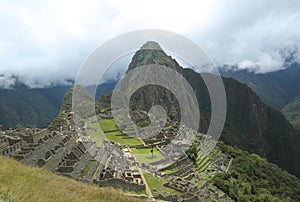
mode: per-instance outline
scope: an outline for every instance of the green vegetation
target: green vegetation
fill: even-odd
[[[220,173],[215,176],[212,181],[215,185],[226,193],[235,200],[242,201],[300,201],[300,181],[294,176],[285,171],[282,170],[275,165],[268,162],[264,159],[254,154],[250,154],[226,145],[220,142],[219,146],[222,151],[223,152],[233,158],[231,167],[227,173]]]
[[[288,104],[281,110],[282,112],[285,116],[298,132],[300,135],[300,96],[299,96],[293,100]]]
[[[114,142],[118,143],[121,145],[133,146],[134,145],[141,145],[142,143],[140,140],[134,137],[127,136],[126,134],[122,134],[117,127],[114,121],[109,119],[105,119],[107,120],[101,120],[100,122],[100,126],[101,128],[104,132],[107,139]]]
[[[83,177],[87,175],[89,170],[91,169],[95,162],[95,160],[90,160],[92,161],[89,161],[85,168],[81,171],[80,177]]]
[[[116,126],[114,121],[109,119],[105,119],[107,120],[102,120],[100,121],[100,125],[101,129],[105,132],[111,131],[115,131],[118,130],[117,126]]]
[[[197,160],[197,169],[200,173],[201,172],[205,171],[208,167],[210,163],[209,158],[207,155],[206,157],[205,157],[201,159],[200,158],[198,162]]]
[[[0,156],[0,185],[1,189],[0,193],[0,197],[9,202],[12,201],[33,201],[37,202],[52,201],[120,201],[141,201],[141,200],[127,196],[110,188],[100,188],[94,185],[87,184],[65,177],[56,175],[41,168],[37,168],[27,167],[17,161]]]
[[[207,155],[205,155],[205,153],[201,151],[200,141],[198,142],[194,142],[191,146],[187,151],[187,155],[193,162],[197,170],[200,174],[205,171],[206,171],[206,174],[208,174],[211,172],[207,170],[213,160],[217,158],[221,152],[218,147],[216,147]],[[207,144],[214,144],[214,141],[212,141]],[[203,175],[204,178],[207,178],[207,175]]]
[[[127,194],[134,194],[143,195],[147,195],[146,190],[137,191],[137,192],[129,190],[117,189],[114,190],[121,192],[119,193],[124,194],[124,193]]]
[[[129,71],[137,67],[150,64],[157,64],[166,66],[174,69],[177,70],[181,68],[177,62],[171,56],[167,56],[166,54],[160,47],[156,42],[147,42],[144,46],[144,49],[139,49],[133,57],[131,63],[129,64],[128,71]],[[149,46],[153,46],[153,44],[157,48],[153,49],[149,48]],[[148,46],[147,49],[145,49],[146,46]]]
[[[121,145],[133,146],[134,145],[141,145],[142,143],[139,139],[122,134],[120,131],[115,131],[117,132],[111,132],[105,133],[106,137],[110,140],[114,142],[119,143]]]
[[[157,148],[153,148],[153,156],[152,158],[151,148],[143,148],[139,149],[135,148],[131,148],[131,150],[134,155],[139,163],[140,164],[144,163],[147,164],[158,161],[163,159],[164,157]]]
[[[7,192],[4,192],[0,187],[0,201],[3,200],[6,202],[15,202],[17,201],[13,198],[11,193]]]
[[[178,171],[178,168],[174,167],[174,168],[163,170],[164,173],[167,174],[173,173]]]
[[[18,86],[13,89],[4,89],[0,88],[0,111],[2,114],[0,117],[0,124],[6,128],[15,127],[47,127],[51,122],[57,115],[59,111],[63,96],[70,87],[68,86],[60,86],[42,89],[30,89],[23,86]]]
[[[96,117],[92,117],[88,119],[87,118],[86,125],[86,129],[85,131],[90,137],[93,142],[97,142],[95,143],[99,146],[101,146],[104,139],[106,138],[103,132],[103,131],[100,130],[98,121]]]
[[[282,70],[263,74],[259,74],[245,70],[238,70],[240,71],[233,70],[225,71],[221,72],[221,76],[230,77],[240,81],[248,85],[252,89],[253,89],[258,96],[268,105],[273,107],[277,109],[282,109],[289,101],[300,95],[300,66],[298,63],[294,63],[289,67]]]
[[[150,173],[145,173],[147,172],[143,173],[146,180],[153,194],[155,195],[156,192],[158,192],[164,195],[176,194],[180,194],[181,193],[171,188],[163,186],[167,181],[167,180],[163,178],[159,178]]]

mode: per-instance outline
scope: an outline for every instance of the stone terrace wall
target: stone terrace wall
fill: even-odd
[[[87,152],[84,154],[83,154],[79,161],[73,166],[73,171],[70,175],[74,178],[78,178],[80,176],[81,172],[86,166],[91,159],[92,161],[92,159],[91,155]]]
[[[126,182],[122,179],[117,178],[113,178],[111,179],[101,180],[96,182],[98,185],[107,187],[108,186],[113,187],[117,189],[120,188],[124,190],[128,190],[137,192],[145,190],[145,184],[128,183]]]
[[[54,149],[54,147],[63,141],[63,136],[59,135],[57,135],[52,138],[49,139],[35,148],[34,150],[26,154],[25,158],[20,161],[26,165],[37,166],[37,161],[40,159],[44,159],[44,161],[46,160],[45,157],[47,152]]]
[[[71,151],[74,146],[75,146],[76,142],[75,138],[72,138],[62,147],[58,150],[56,151],[56,155],[55,153],[50,159],[49,158],[44,167],[44,168],[50,171],[56,171],[57,166],[58,168],[59,163],[61,163],[65,155]]]
[[[22,139],[23,139],[28,143],[37,143],[40,139],[45,137],[45,136],[50,134],[48,130],[43,130],[39,132],[31,135],[21,135]]]

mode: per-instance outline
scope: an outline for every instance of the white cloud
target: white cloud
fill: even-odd
[[[0,75],[0,88],[9,89],[13,88],[16,82],[16,78],[14,77],[12,76],[14,75]]]
[[[254,71],[263,73],[282,69],[287,55],[284,52],[300,51],[300,27],[298,26],[300,19],[300,1],[290,1],[283,4],[279,1],[250,1],[243,1],[244,5],[239,5],[238,1],[230,1],[235,3],[229,7],[223,7],[223,11],[221,11],[223,18],[221,18],[203,34],[198,39],[198,43],[203,45],[208,52],[216,61],[220,65],[224,64],[237,65],[241,68],[248,68]]]
[[[300,8],[300,1],[294,0],[285,2],[279,1],[256,0],[242,1],[236,0],[206,1],[160,1],[156,0],[150,1],[131,0],[127,1],[116,0],[62,1],[57,0],[47,1],[0,1],[0,8],[0,74],[12,74],[19,75],[28,86],[46,85],[56,82],[63,82],[67,79],[74,79],[81,64],[91,51],[105,41],[125,32],[148,28],[164,29],[184,34],[204,48],[213,59],[219,64],[227,64],[236,65],[241,68],[249,68],[254,71],[263,72],[274,71],[283,67],[285,57],[282,50],[300,50],[300,28],[299,24]]]

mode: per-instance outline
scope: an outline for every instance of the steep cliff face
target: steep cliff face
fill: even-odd
[[[299,150],[300,146],[300,141],[294,129],[285,118],[281,112],[267,106],[259,98],[248,86],[230,78],[223,78],[225,88],[227,97],[227,116],[221,138],[227,144],[243,149],[252,153],[256,153],[294,174],[300,177],[300,154]],[[154,48],[145,49],[145,45],[133,56],[132,61],[129,66],[128,71],[140,66],[150,64],[158,64],[166,66],[176,70],[186,79],[193,89],[197,97],[201,114],[199,131],[206,132],[210,122],[211,110],[210,97],[206,86],[200,74],[197,73],[190,69],[184,69],[173,59],[165,54],[158,44],[149,43],[156,48]],[[133,109],[149,110],[153,105],[160,104],[165,108],[170,119],[179,119],[180,115],[179,106],[175,96],[168,90],[160,86],[153,85],[140,88],[131,98],[130,104]]]
[[[269,161],[278,165],[282,168],[290,172],[299,176],[300,162],[299,160],[300,154],[299,150],[300,142],[295,130],[286,119],[281,112],[265,105],[255,93],[247,86],[233,79],[227,78],[223,78],[225,88],[227,97],[227,115],[223,131],[220,139],[224,141],[225,143],[242,149],[252,153],[256,153],[265,158]],[[205,120],[201,125],[200,131],[206,132],[210,118],[210,101],[207,90],[205,87],[200,75],[192,71],[193,70],[184,69],[184,76],[194,89],[198,98],[201,112],[201,120]]]
[[[253,89],[256,94],[261,98],[264,103],[277,109],[281,109],[290,102],[297,97],[300,93],[300,64],[296,63],[292,63],[288,68],[278,71],[262,74],[258,74],[244,70],[238,70],[233,67],[228,69],[227,67],[220,70],[221,76],[233,78],[246,84]]]

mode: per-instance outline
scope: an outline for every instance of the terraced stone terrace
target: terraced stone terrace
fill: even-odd
[[[218,149],[214,149],[208,156],[201,149],[199,145],[197,148],[197,157],[196,162],[193,162],[186,157],[183,157],[170,163],[167,154],[168,150],[164,150],[164,145],[170,142],[169,135],[164,135],[171,131],[177,132],[178,129],[173,129],[173,127],[178,128],[178,124],[171,126],[167,126],[163,131],[163,135],[160,134],[160,138],[156,137],[152,137],[151,140],[147,139],[143,139],[143,140],[131,137],[121,133],[112,119],[100,119],[100,126],[103,130],[106,137],[110,141],[123,146],[127,145],[138,163],[144,170],[143,174],[154,196],[161,199],[178,201],[183,200],[197,200],[202,197],[207,198],[208,196],[204,190],[208,193],[213,192],[214,197],[210,196],[208,198],[214,198],[223,201],[228,199],[225,194],[221,192],[215,187],[208,182],[217,172],[224,172],[227,168],[229,161]],[[124,131],[128,132],[133,131],[133,128],[125,128]],[[216,143],[212,141],[208,144]],[[154,152],[152,156],[151,150]],[[137,141],[135,142],[129,140],[131,140]]]
[[[211,200],[228,201],[226,195],[208,182],[217,172],[225,172],[230,165],[230,160],[216,148],[207,156],[202,149],[199,143],[196,149],[197,155],[196,161],[192,161],[183,153],[176,153],[176,149],[174,151],[166,145],[170,145],[171,139],[178,130],[178,124],[168,125],[158,136],[147,139],[140,139],[126,135],[119,130],[113,120],[102,118],[110,116],[100,116],[100,121],[94,117],[88,119],[81,129],[83,135],[79,135],[73,129],[72,122],[68,121],[69,115],[68,118],[62,117],[64,125],[60,127],[56,124],[55,128],[63,129],[59,131],[53,129],[37,130],[33,132],[23,131],[12,131],[0,134],[0,154],[12,157],[27,165],[41,167],[58,174],[68,176],[85,182],[126,190],[131,194],[133,193],[168,201],[186,201]],[[133,128],[127,127],[124,131],[134,131]],[[177,148],[176,141],[172,143],[174,148]],[[178,139],[177,142],[184,141],[183,139]]]

